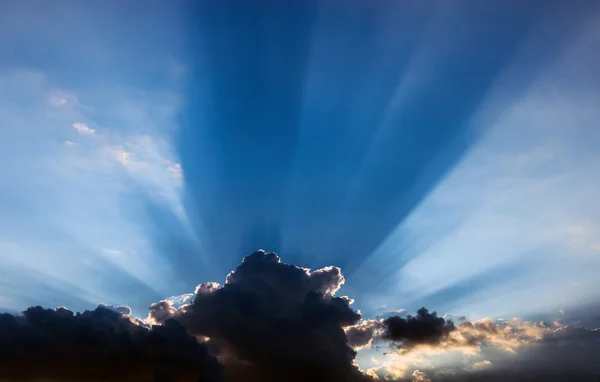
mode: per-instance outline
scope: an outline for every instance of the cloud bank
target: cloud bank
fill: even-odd
[[[151,305],[147,319],[132,318],[130,307],[100,304],[95,309],[76,314],[63,307],[52,310],[33,307],[18,315],[0,314],[0,378],[31,380],[43,378],[48,380],[219,381],[364,381],[462,381],[466,379],[480,381],[538,381],[585,380],[600,375],[599,367],[593,358],[600,348],[600,331],[558,323],[553,326],[516,319],[499,321],[488,318],[476,321],[465,319],[456,324],[425,308],[420,308],[415,316],[393,316],[382,319],[362,319],[360,311],[353,310],[351,298],[335,295],[345,280],[340,269],[332,266],[313,271],[282,262],[278,255],[260,250],[245,257],[240,265],[226,277],[225,283],[207,282],[197,286],[194,293],[162,300]],[[365,367],[358,354],[371,356],[370,367]]]
[[[99,305],[96,309],[75,314],[66,308],[46,309],[38,306],[29,308],[20,315],[0,314],[0,379],[27,380],[73,381],[77,380],[136,381],[217,381],[221,379],[221,367],[215,358],[210,356],[206,347],[187,334],[184,327],[175,320],[164,321],[163,325],[150,327],[138,320],[129,318],[130,308]]]

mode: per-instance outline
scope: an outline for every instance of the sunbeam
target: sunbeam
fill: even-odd
[[[598,380],[600,345],[600,207],[596,201],[600,186],[600,2],[590,0],[554,1],[402,0],[293,1],[193,0],[157,1],[0,0],[0,377],[0,381],[394,382],[535,381],[554,382]]]
[[[420,304],[427,298],[444,309],[476,313],[475,307],[498,315],[513,314],[528,314],[541,308],[552,309],[585,302],[598,296],[594,291],[597,280],[590,270],[598,266],[598,244],[594,239],[599,211],[590,202],[598,185],[594,175],[600,161],[593,142],[598,142],[598,113],[590,106],[600,101],[597,82],[590,82],[587,73],[600,63],[600,58],[593,47],[598,45],[597,20],[591,20],[563,53],[559,59],[543,72],[519,100],[508,106],[500,119],[489,121],[478,117],[479,127],[489,131],[481,141],[444,179],[411,214],[380,246],[364,266],[375,267],[378,262],[396,263],[397,272],[388,274],[383,282],[391,288],[396,299],[399,292],[406,304]],[[464,287],[449,294],[441,292],[466,283]],[[509,70],[504,81],[512,81]],[[497,106],[492,102],[485,106],[492,109]],[[489,115],[484,108],[481,115]],[[491,93],[490,100],[498,99]],[[580,139],[586,136],[585,145]]]

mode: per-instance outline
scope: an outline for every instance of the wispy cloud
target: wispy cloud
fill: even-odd
[[[95,130],[91,128],[84,123],[80,122],[75,122],[74,124],[73,122],[73,127],[76,129],[79,134],[84,135],[93,135],[95,132]]]
[[[20,163],[19,168],[4,172],[1,180],[5,196],[13,201],[10,208],[5,208],[0,224],[3,231],[2,237],[15,245],[0,255],[3,260],[11,256],[9,252],[19,253],[19,274],[25,274],[25,268],[35,269],[41,277],[52,278],[59,284],[80,283],[82,290],[89,291],[96,289],[104,301],[112,303],[116,297],[103,292],[102,280],[105,276],[98,269],[110,264],[151,291],[157,289],[169,290],[168,284],[177,285],[177,281],[169,280],[169,266],[139,229],[144,223],[135,220],[144,218],[125,202],[135,193],[139,193],[138,199],[166,206],[183,220],[185,213],[181,198],[183,172],[169,142],[173,130],[160,130],[158,126],[173,126],[177,102],[173,96],[120,88],[117,95],[110,88],[96,88],[91,95],[86,88],[65,93],[42,72],[29,70],[0,70],[0,98],[5,106],[7,101],[13,106],[0,113],[0,133],[4,136],[0,152],[1,160]],[[70,288],[71,292],[85,300],[98,301],[98,295]],[[148,117],[146,108],[162,109],[165,114]],[[22,287],[18,277],[2,290]],[[127,113],[116,112],[124,105],[130,105]],[[12,126],[31,126],[31,129],[8,129]],[[35,177],[23,178],[24,173],[37,173]],[[13,102],[15,91],[19,94],[18,103]],[[160,264],[163,270],[159,273],[153,265]],[[27,214],[18,213],[24,208],[28,210]],[[75,139],[70,128],[80,137]],[[19,304],[19,298],[9,300]]]
[[[48,104],[54,107],[62,107],[71,105],[71,106],[77,103],[77,99],[75,95],[60,91],[56,90],[51,92],[48,97]]]

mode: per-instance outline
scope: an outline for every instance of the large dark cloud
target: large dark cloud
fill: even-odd
[[[75,314],[66,308],[46,309],[38,306],[29,308],[19,315],[0,314],[0,380],[89,381],[196,381],[210,382],[221,380],[222,370],[216,359],[208,355],[206,347],[187,334],[184,327],[175,320],[167,320],[160,326],[148,327],[138,320],[128,318],[130,308],[99,305],[96,309]]]
[[[452,321],[446,321],[443,317],[438,317],[436,312],[430,313],[426,308],[422,308],[417,311],[416,317],[409,315],[405,318],[397,316],[393,316],[388,318],[383,321],[384,330],[382,334],[382,338],[395,342],[404,347],[410,347],[421,344],[434,345],[440,343],[440,341],[448,336],[453,331],[457,329]]]
[[[348,345],[344,328],[356,324],[362,316],[350,307],[351,300],[333,295],[344,281],[339,268],[329,267],[313,272],[290,264],[283,263],[276,254],[259,251],[244,258],[243,262],[227,276],[225,285],[209,283],[198,286],[194,301],[178,309],[172,316],[184,324],[192,335],[209,337],[211,342],[217,345],[230,379],[260,381],[354,381],[369,380],[353,364],[356,352]],[[160,322],[171,309],[167,301],[153,307],[150,318]]]

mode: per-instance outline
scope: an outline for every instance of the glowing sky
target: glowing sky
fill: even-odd
[[[86,309],[100,302],[132,306],[135,315],[144,316],[151,302],[191,292],[200,281],[222,281],[244,256],[259,247],[278,252],[285,261],[310,268],[339,265],[347,277],[341,292],[352,296],[363,313],[373,315],[401,308],[414,310],[420,306],[477,317],[525,316],[598,301],[600,286],[600,207],[597,201],[600,188],[600,12],[597,2],[510,5],[506,2],[439,2],[434,6],[411,2],[346,3],[343,8],[331,2],[273,3],[269,5],[145,2],[144,6],[117,2],[0,2],[0,309],[19,311],[32,304]]]

